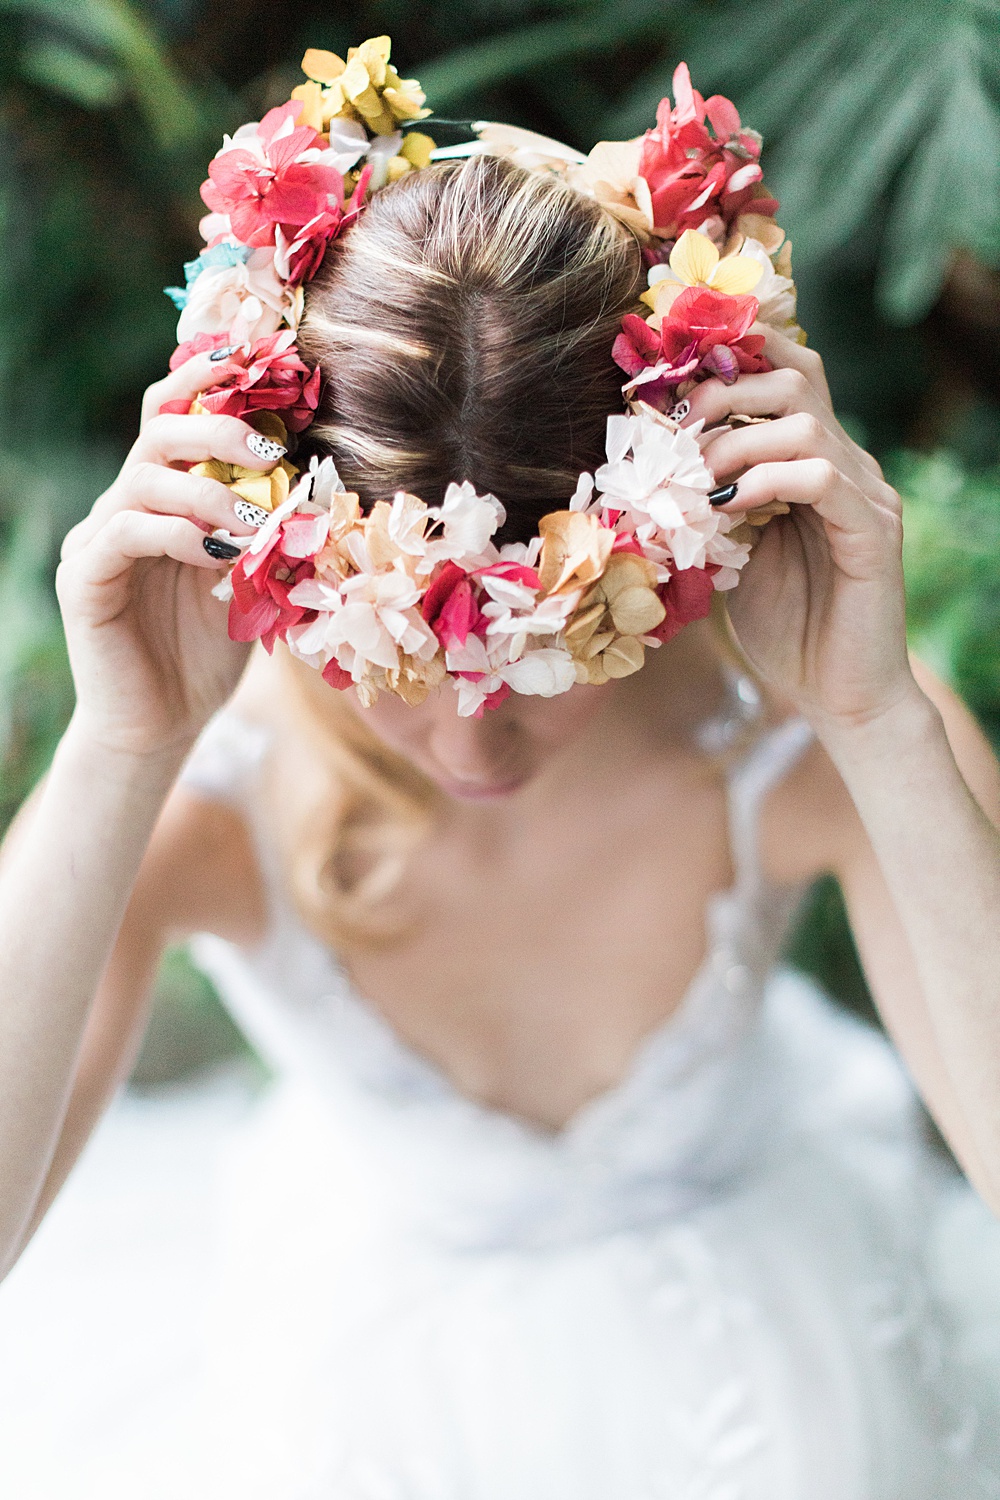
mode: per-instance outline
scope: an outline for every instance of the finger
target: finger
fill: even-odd
[[[141,427],[158,414],[162,405],[167,401],[186,399],[190,402],[201,392],[224,380],[235,366],[225,356],[235,352],[238,346],[229,345],[217,350],[204,352],[194,356],[147,389],[143,397]]]
[[[258,528],[240,516],[254,512],[224,485],[212,479],[146,462],[142,462],[123,471],[113,486],[97,501],[90,514],[66,536],[63,546],[63,556],[71,555],[89,542],[91,538],[117,511],[128,508],[184,516],[211,529],[222,528],[235,535],[251,535]]]
[[[720,431],[705,447],[705,457],[717,480],[737,476],[754,466],[769,462],[816,458],[827,458],[859,483],[868,475],[857,462],[849,445],[812,413],[797,412],[792,415],[762,424]]]
[[[774,501],[782,501],[791,506],[808,506],[830,527],[858,535],[874,531],[880,523],[890,523],[898,530],[899,500],[886,484],[880,487],[886,492],[875,500],[864,493],[827,458],[808,458],[794,461],[762,463],[748,470],[738,481],[736,497],[719,509],[734,516]]]
[[[184,462],[192,463],[214,458],[224,462],[262,471],[271,469],[286,452],[284,447],[264,437],[248,424],[237,418],[223,415],[186,415],[164,414],[151,418],[136,441],[126,461],[126,467],[142,462],[165,464]]]
[[[161,515],[132,510],[122,510],[114,515],[91,538],[88,543],[61,564],[62,591],[103,586],[115,581],[139,559],[163,557],[185,564],[218,572],[228,564],[210,556],[203,546],[205,535],[193,522],[182,517]]]
[[[822,400],[802,371],[788,368],[768,372],[739,376],[730,386],[715,378],[699,384],[689,393],[690,413],[684,418],[683,425],[688,426],[701,418],[709,428],[736,413],[764,417],[786,416],[798,412],[808,412],[830,428],[836,423],[832,411]]]
[[[821,356],[813,349],[800,344],[780,331],[766,324],[759,322],[754,325],[753,332],[765,334],[764,352],[776,368],[795,370],[805,377],[816,393],[823,405],[831,409],[833,404]]]

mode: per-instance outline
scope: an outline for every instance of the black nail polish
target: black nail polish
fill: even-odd
[[[728,485],[714,489],[708,495],[708,499],[711,505],[716,506],[720,506],[725,504],[732,500],[736,495],[738,486],[735,482]]]
[[[241,549],[238,547],[213,536],[206,536],[203,540],[203,546],[208,555],[215,559],[229,561],[239,556]]]
[[[239,346],[232,345],[220,348],[211,352],[209,356],[210,362],[219,362],[228,358],[234,353]]]

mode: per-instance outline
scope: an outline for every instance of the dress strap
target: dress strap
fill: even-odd
[[[729,771],[727,781],[730,839],[736,886],[742,889],[755,889],[764,884],[760,858],[759,824],[762,806],[768,794],[791,770],[813,740],[813,730],[805,719],[796,716],[765,732],[750,749]]]

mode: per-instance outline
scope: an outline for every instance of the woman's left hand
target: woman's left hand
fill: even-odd
[[[734,516],[776,500],[791,508],[765,525],[735,590],[727,596],[730,619],[740,646],[760,675],[814,721],[850,724],[869,721],[915,690],[906,651],[900,496],[886,483],[875,460],[854,443],[836,420],[819,356],[769,329],[766,350],[775,371],[740,377],[731,386],[712,379],[692,391],[686,427],[702,417],[709,428],[734,413],[773,417],[771,421],[730,430],[708,440],[704,455],[719,487],[737,481],[736,497],[720,509]]]

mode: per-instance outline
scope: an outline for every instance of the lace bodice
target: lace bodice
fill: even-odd
[[[727,776],[733,884],[707,904],[707,953],[678,1010],[645,1039],[622,1081],[580,1109],[561,1131],[550,1133],[461,1096],[443,1073],[400,1039],[372,1005],[356,992],[335,956],[305,929],[288,902],[268,847],[257,838],[271,905],[268,934],[258,946],[245,950],[206,934],[194,940],[195,958],[214,979],[237,1021],[274,1069],[309,1082],[330,1110],[387,1214],[416,1230],[463,1243],[547,1243],[655,1220],[685,1210],[766,1157],[765,1144],[778,1136],[781,1091],[760,1009],[765,982],[776,961],[799,891],[776,888],[763,877],[757,846],[761,802],[808,744],[810,730],[794,719],[764,734]],[[226,713],[209,725],[182,775],[187,785],[240,806],[254,827],[252,792],[267,736]]]

